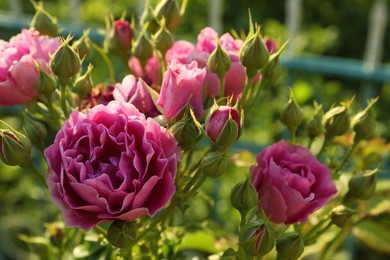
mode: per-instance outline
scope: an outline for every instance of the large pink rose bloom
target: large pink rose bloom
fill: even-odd
[[[35,61],[41,65],[44,70],[48,71],[49,54],[53,54],[61,44],[60,40],[57,38],[50,38],[47,36],[40,36],[38,32],[32,29],[28,30],[24,28],[21,33],[11,38],[8,42],[0,40],[0,106],[10,106],[27,103],[37,96],[36,83],[39,73],[34,62]]]
[[[199,69],[196,62],[194,61],[189,64],[182,64],[177,59],[173,59],[169,65],[167,70],[164,75],[159,98],[157,104],[161,106],[165,115],[168,120],[173,120],[183,109],[189,101],[189,102],[193,109],[195,114],[198,118],[202,116],[204,111],[202,100],[203,83],[206,73],[205,69]]]
[[[138,110],[146,115],[146,117],[154,117],[160,114],[156,107],[152,98],[145,85],[145,83],[142,79],[138,78],[138,80],[132,75],[128,75],[123,78],[122,83],[117,83],[113,91],[113,95],[114,99],[118,101],[129,102],[135,106]]]
[[[177,164],[180,159],[180,150],[173,135],[151,118],[146,119],[132,104],[113,101],[106,106],[98,105],[83,113],[74,111],[57,134],[53,144],[45,150],[49,168],[47,182],[54,201],[62,210],[65,223],[70,227],[78,227],[87,230],[102,222],[114,220],[131,221],[144,214],[152,216],[162,208],[170,199],[175,191],[174,181],[177,169]]]
[[[298,222],[304,222],[310,214],[322,207],[337,191],[328,168],[317,160],[307,148],[300,146],[292,145],[283,140],[266,148],[257,156],[257,165],[251,168],[251,180],[258,193],[259,203],[259,208],[263,210],[274,223],[279,223],[292,224]]]

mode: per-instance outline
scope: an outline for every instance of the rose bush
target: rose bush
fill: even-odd
[[[54,53],[61,44],[59,38],[50,38],[47,36],[43,36],[33,29],[23,29],[20,34],[12,37],[8,42],[0,40],[0,90],[2,94],[0,97],[0,106],[10,106],[29,103],[37,95],[36,84],[39,74],[37,67],[34,62],[36,62],[47,72],[49,72],[48,64],[50,55]]]
[[[87,230],[102,222],[112,220],[120,220],[131,221],[143,214],[147,214],[152,216],[164,206],[175,192],[174,182],[178,163],[181,155],[175,139],[165,128],[160,127],[156,121],[148,119],[131,104],[113,101],[106,106],[98,105],[84,113],[74,111],[56,136],[54,143],[45,150],[49,168],[47,182],[54,201],[62,210],[65,223],[70,227],[79,227]]]
[[[259,206],[274,223],[280,223],[291,224],[299,221],[304,222],[309,215],[324,205],[337,191],[331,177],[329,169],[315,158],[307,148],[296,145],[292,145],[283,140],[264,149],[261,153],[257,155],[257,165],[253,166],[251,170],[251,180],[258,193],[259,202]]]

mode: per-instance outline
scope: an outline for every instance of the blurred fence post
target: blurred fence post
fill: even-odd
[[[213,1],[209,1],[209,10],[208,14],[209,22],[209,26],[211,26],[216,32],[221,33],[222,33],[223,27],[223,20],[222,22],[223,16],[222,18],[223,10],[223,0],[211,0]]]
[[[75,25],[79,25],[82,23],[81,14],[81,1],[79,0],[71,0],[70,8],[70,14],[72,22],[71,23]]]
[[[9,0],[8,2],[10,11],[13,17],[20,17],[22,14],[23,13],[22,8],[20,1],[21,0]]]
[[[287,0],[285,8],[286,8],[286,24],[289,40],[288,46],[287,47],[287,51],[288,55],[293,56],[295,55],[296,51],[296,44],[297,36],[299,32],[300,28],[301,15],[302,11],[302,3],[301,5],[302,0]]]
[[[385,0],[376,0],[370,12],[369,17],[368,33],[367,37],[363,63],[364,67],[367,72],[371,72],[378,68],[381,63],[381,61],[384,45],[384,40],[388,19],[388,10],[387,5]],[[373,88],[372,83],[368,82],[363,86],[362,93],[362,98],[366,99],[371,97],[373,93]]]
[[[142,14],[146,4],[147,4],[147,1],[143,0],[137,0],[136,3],[136,12],[138,17],[140,17]]]

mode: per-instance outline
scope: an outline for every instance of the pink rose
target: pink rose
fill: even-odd
[[[187,63],[188,57],[193,51],[195,47],[194,46],[191,42],[180,40],[181,41],[176,41],[173,45],[167,52],[165,56],[165,59],[168,65],[173,59],[175,59],[179,60],[183,64]]]
[[[175,192],[175,186],[174,182],[177,169],[177,164],[180,159],[180,150],[173,135],[151,118],[146,119],[132,104],[113,101],[106,106],[98,105],[83,113],[74,111],[57,134],[53,144],[45,150],[45,155],[48,162],[49,170],[46,180],[50,190],[53,200],[61,208],[65,223],[70,227],[78,227],[87,230],[102,222],[114,220],[132,221],[145,213],[152,216],[165,206]]]
[[[251,168],[251,180],[258,193],[259,202],[259,206],[274,223],[279,223],[292,224],[299,221],[304,222],[310,214],[322,207],[337,191],[328,168],[317,160],[307,148],[296,145],[292,145],[283,140],[264,149],[261,153],[257,155],[257,164]]]
[[[126,75],[121,83],[117,83],[113,92],[114,99],[118,101],[129,102],[135,106],[138,110],[146,115],[146,117],[153,117],[158,115],[159,113],[153,101],[151,96],[146,87],[144,81],[137,79],[132,75]]]
[[[0,96],[0,106],[10,106],[27,103],[37,96],[36,83],[39,73],[34,61],[40,64],[45,71],[49,72],[48,61],[49,63],[49,54],[53,54],[61,44],[58,38],[50,38],[47,36],[40,36],[38,32],[31,29],[29,30],[23,29],[21,33],[11,38],[8,42],[0,40],[0,92],[2,93]]]
[[[186,105],[188,101],[194,110],[196,117],[201,117],[204,111],[202,101],[203,82],[205,77],[206,69],[199,69],[196,62],[194,61],[189,64],[182,64],[174,58],[169,65],[167,70],[164,75],[159,98],[157,104],[163,108],[164,114],[168,120],[173,120]]]
[[[197,53],[204,52],[211,53],[216,47],[216,38],[218,37],[218,33],[213,29],[209,27],[205,27],[207,28],[202,29],[197,38],[196,51]]]
[[[131,49],[131,43],[133,35],[132,29],[130,25],[127,21],[121,20],[116,20],[114,23],[115,36],[121,48],[126,51]]]
[[[206,123],[206,131],[208,136],[212,141],[221,143],[227,146],[232,145],[238,138],[240,134],[241,130],[241,116],[239,112],[236,108],[228,106],[221,106],[213,111],[209,119]],[[229,126],[228,123],[235,123],[236,127]],[[222,135],[223,140],[220,139]]]
[[[159,77],[161,68],[157,58],[154,54],[151,58],[149,58],[145,66],[145,73],[144,71],[139,60],[135,57],[131,57],[128,62],[128,65],[131,70],[136,77],[140,77],[149,85],[159,85]]]

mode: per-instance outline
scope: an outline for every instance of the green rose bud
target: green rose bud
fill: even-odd
[[[267,47],[264,42],[260,34],[260,26],[256,26],[256,32],[252,35],[247,37],[241,48],[239,56],[242,64],[248,69],[251,70],[256,71],[265,67],[268,63],[269,57],[269,53]]]
[[[25,116],[24,119],[24,129],[31,142],[41,148],[43,148],[44,141],[46,138],[48,133],[46,128],[45,125],[40,122],[36,120],[31,119],[29,116]]]
[[[290,98],[288,102],[284,107],[281,113],[280,119],[282,123],[292,131],[295,131],[299,124],[302,122],[303,118],[303,112],[301,108],[297,103],[295,99],[292,91],[290,89]]]
[[[38,93],[39,93],[47,97],[51,97],[49,96],[54,92],[57,87],[57,81],[54,76],[44,71],[41,67],[42,66],[37,65],[39,72],[39,76],[37,80],[36,85]]]
[[[67,85],[71,77],[75,75],[79,72],[81,65],[80,59],[78,55],[68,44],[71,39],[69,36],[65,41],[64,39],[62,46],[55,52],[51,58],[50,63],[50,68],[59,79],[61,84],[64,86]]]
[[[250,177],[248,176],[245,181],[238,183],[232,190],[230,195],[230,199],[233,207],[237,209],[238,211],[242,212],[246,212],[258,205],[258,196],[257,192],[253,186],[251,182]]]
[[[157,49],[158,49],[164,57],[167,51],[167,50],[171,48],[174,42],[174,39],[171,32],[168,30],[167,29],[165,25],[165,21],[163,18],[162,23],[162,24],[160,28],[153,36],[153,41],[156,48]]]
[[[74,84],[74,91],[79,94],[80,99],[84,98],[86,96],[90,93],[91,93],[93,86],[93,84],[91,76],[92,68],[93,70],[93,65],[91,64],[89,64],[88,68],[84,75],[83,75],[76,80]]]
[[[343,228],[347,226],[352,222],[352,218],[355,212],[355,211],[351,209],[344,206],[340,206],[336,208],[335,208],[332,213],[331,216],[332,223],[339,227],[339,228]]]
[[[344,103],[342,103],[342,106],[338,106],[331,109],[327,112],[325,114],[323,117],[323,122],[325,130],[325,134],[329,137],[332,138],[336,136],[340,136],[344,134],[348,131],[350,126],[350,122],[349,107],[352,102],[352,99],[351,101]]]
[[[290,260],[297,259],[300,257],[304,250],[304,244],[302,236],[299,234],[294,232],[290,232],[288,233],[284,233],[276,242],[276,247],[278,259],[288,259]]]
[[[378,168],[373,170],[368,170],[360,174],[353,176],[350,180],[348,184],[349,190],[348,194],[349,193],[355,198],[361,200],[365,200],[369,199],[375,192],[377,179]]]
[[[163,16],[164,17],[166,22],[166,26],[168,30],[173,31],[181,22],[183,18],[183,14],[176,0],[164,0],[159,2],[159,3],[156,7],[154,12],[155,16],[158,20],[161,20]]]
[[[246,253],[251,256],[262,256],[268,254],[273,248],[275,244],[275,235],[273,230],[269,224],[263,221],[257,222],[250,222],[246,224],[240,233],[240,247],[245,250]]]
[[[191,147],[197,142],[200,135],[201,134],[198,128],[194,123],[191,117],[183,116],[183,118],[174,124],[169,130],[173,133],[181,148],[181,149],[185,150]]]
[[[310,120],[306,127],[306,130],[307,128],[309,138],[314,138],[324,133],[324,128],[322,123],[323,115],[322,106],[315,103],[314,105],[315,107],[315,113],[312,119],[313,120]]]
[[[352,120],[352,127],[355,132],[355,142],[369,138],[374,134],[376,121],[375,118],[375,114],[372,108],[375,103],[377,102],[378,98],[374,99],[373,99],[368,102],[368,106],[362,111],[355,115]]]
[[[6,123],[0,119],[0,159],[6,164],[11,166],[22,165],[29,161],[31,153],[32,147],[30,140],[27,136],[17,131],[10,126]]]
[[[110,243],[114,246],[118,248],[125,248],[131,246],[135,241],[137,237],[137,228],[135,222],[129,222],[118,220],[114,220],[110,225],[107,232],[107,238]]]
[[[151,33],[156,33],[159,28],[159,24],[157,19],[154,14],[151,5],[150,7],[150,2],[151,1],[147,0],[142,14],[140,18],[140,23],[141,27],[145,27],[147,24],[147,30]]]
[[[134,56],[138,58],[143,66],[144,66],[149,58],[152,57],[153,53],[153,45],[148,36],[147,38],[146,31],[146,27],[145,27],[137,39],[133,46],[132,52]]]
[[[210,55],[208,61],[208,66],[209,70],[215,73],[222,81],[227,71],[230,69],[231,65],[231,61],[229,56],[227,52],[224,51],[220,45],[219,40],[217,40],[217,46],[214,50]]]
[[[224,173],[226,168],[227,162],[226,156],[222,153],[218,152],[210,152],[202,159],[201,164],[201,168],[204,174],[208,176],[209,177],[215,178],[220,176]]]
[[[51,37],[57,36],[59,31],[57,22],[56,18],[55,18],[49,14],[46,10],[44,10],[42,2],[39,2],[31,1],[33,4],[36,11],[36,12],[31,22],[30,27],[34,28],[37,31],[42,35],[47,35]]]
[[[88,36],[90,32],[89,28],[88,30],[84,31],[83,35],[77,40],[73,42],[72,47],[78,54],[80,59],[84,59],[89,53],[90,49],[89,39]]]

